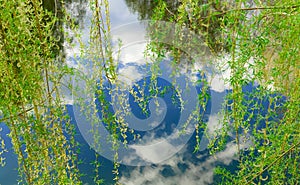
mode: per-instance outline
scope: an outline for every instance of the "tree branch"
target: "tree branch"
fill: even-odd
[[[250,182],[252,182],[259,176],[267,170],[274,164],[279,160],[282,158],[298,146],[300,145],[300,142],[298,142],[298,143],[294,145],[290,148],[284,152],[279,156],[270,164],[266,167],[261,170],[261,171],[255,174],[253,178],[245,183],[247,185],[252,183]]]
[[[240,11],[245,11],[260,10],[276,9],[292,9],[299,8],[300,6],[300,4],[296,4],[298,5],[286,6],[281,6],[265,7],[257,7],[247,8],[233,9],[221,12],[217,14],[215,14],[213,15],[219,16],[224,15],[231,12]],[[211,17],[211,15],[209,15],[207,16],[202,18],[206,18]]]

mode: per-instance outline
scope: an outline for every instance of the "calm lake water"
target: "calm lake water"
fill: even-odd
[[[205,138],[203,139],[201,151],[193,154],[195,143],[195,132],[193,132],[185,145],[169,158],[161,163],[143,166],[133,166],[121,165],[120,169],[121,183],[128,185],[144,185],[148,184],[159,185],[174,185],[187,184],[192,185],[213,184],[217,184],[218,178],[212,174],[216,166],[226,166],[233,171],[236,167],[237,163],[235,155],[236,153],[236,147],[233,143],[229,141],[225,150],[217,153],[215,157],[209,155],[205,147],[207,143]],[[111,20],[113,33],[121,35],[128,43],[141,35],[145,34],[143,28],[133,27],[119,27],[135,22],[140,22],[139,17],[145,18],[151,10],[151,6],[137,1],[111,0]],[[143,81],[144,70],[141,66],[145,64],[142,62],[143,54],[144,42],[132,44],[123,48],[120,60],[119,72],[125,76],[128,75],[124,82],[130,85],[133,82],[143,84],[150,84],[149,78]],[[79,167],[81,173],[86,174],[82,178],[83,184],[93,184],[92,180],[93,176],[93,167],[90,163],[95,160],[95,152],[90,146],[82,132],[76,118],[76,109],[72,103],[66,105],[72,124],[76,125],[76,140],[81,144],[79,157],[83,162]],[[176,107],[171,100],[171,95],[177,92],[172,91],[160,98],[165,101],[165,116],[157,126],[152,131],[155,138],[154,139],[169,136],[178,122],[180,114],[180,106]],[[16,184],[18,178],[17,167],[17,159],[11,148],[10,140],[6,135],[10,130],[1,122],[0,127],[3,129],[1,135],[5,140],[9,152],[4,155],[6,158],[6,166],[0,169],[0,184],[7,185],[11,185]],[[223,84],[217,83],[210,87],[210,95],[214,98],[209,101],[207,105],[209,112],[206,113],[207,117],[206,121],[208,126],[211,130],[217,125],[219,112],[225,95],[230,93],[230,88],[223,87]],[[92,13],[88,10],[87,5],[84,1],[68,3],[71,12],[79,18],[79,22],[84,33],[88,33],[89,20]],[[112,184],[112,173],[113,165],[111,161],[104,157],[100,157],[99,161],[101,162],[100,176],[104,179],[106,185]],[[258,84],[247,84],[243,89],[246,98],[255,100],[254,94],[257,92]],[[151,117],[141,113],[141,109],[137,105],[131,97],[130,103],[132,114],[141,120]],[[76,58],[77,50],[76,49],[66,49],[67,64],[76,68]],[[257,100],[261,105],[260,114],[266,114],[269,104],[269,97],[266,97],[262,100]],[[160,87],[171,86],[171,83],[161,77],[157,81]],[[152,159],[151,157],[142,152],[138,155],[142,158]],[[281,103],[286,100],[281,96],[276,103]],[[87,43],[88,35],[83,35],[83,40]],[[195,86],[196,93],[200,93],[200,87]],[[256,115],[249,122],[254,123]],[[147,132],[139,132],[142,136],[147,134]],[[248,105],[250,113],[252,107]],[[163,68],[163,71],[167,71],[167,68]],[[147,110],[152,109],[148,105]]]

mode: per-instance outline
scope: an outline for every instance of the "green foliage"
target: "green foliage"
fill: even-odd
[[[0,109],[3,113],[1,121],[4,121],[11,131],[9,135],[11,137],[14,150],[18,157],[20,179],[19,182],[29,184],[64,184],[68,183],[79,184],[76,168],[76,163],[73,159],[73,148],[75,144],[72,139],[68,142],[63,134],[65,132],[70,134],[73,132],[68,122],[62,102],[62,98],[59,91],[61,84],[61,78],[66,71],[60,69],[64,64],[56,59],[57,53],[59,47],[59,42],[53,34],[53,29],[57,21],[57,17],[54,17],[53,13],[43,8],[41,1],[29,1],[18,0],[14,1],[1,1],[0,16],[0,61]],[[61,124],[66,121],[65,125]]]
[[[224,169],[219,168],[216,172],[222,176],[222,184],[260,184],[266,181],[271,184],[299,184],[299,113],[300,109],[299,102],[299,70],[300,63],[299,58],[299,32],[300,4],[296,1],[254,1],[253,5],[245,1],[214,1],[182,0],[176,11],[171,12],[165,1],[160,1],[152,15],[152,20],[167,20],[191,29],[196,33],[203,37],[206,43],[210,48],[215,57],[228,53],[232,57],[227,63],[231,72],[230,77],[227,82],[233,90],[228,95],[224,104],[223,117],[220,121],[223,127],[219,130],[209,144],[212,153],[223,149],[227,142],[228,134],[235,133],[235,141],[238,152],[239,162],[238,170],[233,174]],[[282,108],[270,106],[276,101],[276,97],[270,98],[269,107],[266,115],[260,115],[263,108],[261,103],[252,101],[255,97],[259,102],[275,93],[280,93],[288,97]],[[245,94],[242,90],[243,85],[255,82],[260,82],[259,91],[251,95],[252,98],[245,99]],[[182,55],[178,48],[171,48],[160,43],[152,42],[151,51],[159,51],[164,48],[171,52],[176,59]],[[251,133],[250,121],[253,116],[257,116],[252,138],[245,137]],[[243,143],[250,141],[254,144],[247,149],[246,155],[242,150]],[[276,116],[280,114],[284,115],[282,119],[269,121],[272,116]],[[248,107],[259,112],[255,115],[248,111]],[[261,120],[266,122],[266,128],[260,128]],[[198,145],[194,147],[197,151]],[[230,111],[226,108],[230,106]]]
[[[135,11],[142,11],[141,18],[151,17],[153,21],[149,29],[152,41],[147,47],[145,56],[150,58],[148,62],[152,64],[151,70],[150,97],[143,95],[144,86],[136,86],[142,98],[131,92],[142,110],[146,111],[148,100],[167,93],[168,89],[158,89],[155,79],[161,73],[158,61],[169,54],[174,58],[172,62],[173,76],[178,75],[186,62],[188,66],[196,65],[198,61],[193,60],[189,48],[197,46],[199,51],[203,45],[208,46],[215,58],[227,53],[231,57],[227,63],[231,72],[227,82],[232,89],[226,98],[222,113],[223,119],[219,120],[223,127],[215,133],[209,144],[211,154],[225,148],[230,133],[234,133],[239,162],[238,170],[232,173],[222,168],[217,168],[216,173],[222,176],[222,184],[261,184],[265,182],[272,184],[299,184],[299,152],[300,72],[299,67],[300,17],[299,2],[295,0],[281,1],[254,1],[254,5],[241,1],[194,0],[170,1],[157,0],[149,3],[154,9],[145,10],[138,6],[131,8]],[[118,155],[119,141],[122,137],[126,146],[127,133],[135,134],[128,128],[124,116],[130,114],[129,108],[124,104],[126,97],[122,84],[118,79],[117,70],[117,60],[113,54],[114,49],[111,43],[109,8],[108,0],[94,0],[89,3],[92,14],[89,45],[84,44],[81,40],[77,24],[66,11],[62,1],[59,12],[56,0],[54,8],[39,0],[16,0],[12,1],[0,1],[0,122],[4,122],[9,128],[14,150],[18,157],[20,184],[81,184],[78,163],[74,128],[71,124],[63,104],[63,96],[60,91],[63,77],[74,75],[85,84],[84,88],[77,91],[85,93],[92,101],[96,92],[102,108],[102,117],[98,118],[95,100],[88,104],[78,96],[78,101],[85,111],[82,111],[92,124],[92,131],[96,150],[101,150],[100,139],[109,139],[114,153],[114,176],[115,184],[119,184],[119,160]],[[75,32],[75,39],[66,34],[66,40],[77,39],[81,47],[81,58],[92,61],[91,67],[93,72],[90,78],[86,78],[81,72],[67,67],[63,61],[62,47],[57,35],[63,32],[59,26],[59,22],[65,24]],[[195,122],[196,134],[195,153],[200,149],[200,131],[206,127],[203,112],[210,97],[207,92],[211,82],[197,81],[203,86],[198,98],[199,104],[192,112],[186,125]],[[159,27],[152,29],[158,19],[176,23],[174,40],[172,46],[157,42],[168,37],[169,30]],[[105,80],[114,88],[108,89],[109,93],[118,92],[118,96],[112,96],[112,101],[121,102],[114,114],[109,113],[110,102],[107,102]],[[241,86],[255,81],[260,83],[259,90],[246,99]],[[112,135],[107,138],[101,138],[97,128],[103,121]],[[275,93],[286,95],[287,99],[283,106],[270,106],[279,98],[269,96]],[[101,165],[98,161],[99,154],[96,154],[94,183],[99,184],[104,183],[98,174]],[[262,105],[257,101],[263,101],[267,95],[270,99],[266,115],[261,113]],[[203,39],[205,43],[196,43],[187,31],[191,30]],[[6,163],[1,156],[6,151],[4,143],[0,136],[0,165]],[[270,120],[269,118],[283,113],[283,118],[279,120]],[[252,145],[244,149],[242,144],[250,140]],[[250,120],[254,115],[256,119],[252,130]],[[261,121],[266,121],[266,127],[260,128]],[[79,65],[85,65],[83,61],[79,61]],[[172,81],[176,89],[176,80]],[[71,136],[68,141],[66,135]],[[129,4],[134,1],[125,1]],[[249,112],[249,106],[253,112]],[[83,87],[72,87],[78,89]]]

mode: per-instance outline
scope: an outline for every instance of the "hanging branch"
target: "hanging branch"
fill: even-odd
[[[260,171],[253,176],[250,180],[246,181],[245,185],[246,184],[247,185],[252,183],[255,179],[261,175],[267,170],[270,168],[281,159],[288,154],[293,150],[300,145],[300,142],[298,142],[287,150],[285,151],[275,159],[267,166],[265,167]],[[249,177],[245,177],[246,180]]]

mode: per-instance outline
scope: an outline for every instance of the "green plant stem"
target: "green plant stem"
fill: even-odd
[[[273,162],[268,165],[268,166],[264,168],[259,172],[254,175],[255,176],[251,178],[251,180],[245,182],[246,185],[251,184],[251,182],[253,182],[257,177],[261,175],[267,170],[271,167],[278,161],[283,157],[293,150],[294,149],[300,145],[300,142],[298,142],[298,143],[294,145],[284,152],[274,160],[273,161]],[[246,179],[249,177],[244,178]]]
[[[300,3],[299,5],[285,6],[279,6],[263,7],[259,7],[245,8],[233,9],[225,11],[215,14],[203,17],[201,18],[204,19],[205,19],[212,16],[219,16],[227,14],[232,12],[239,11],[247,11],[258,10],[262,10],[279,9],[295,9],[300,7]]]

